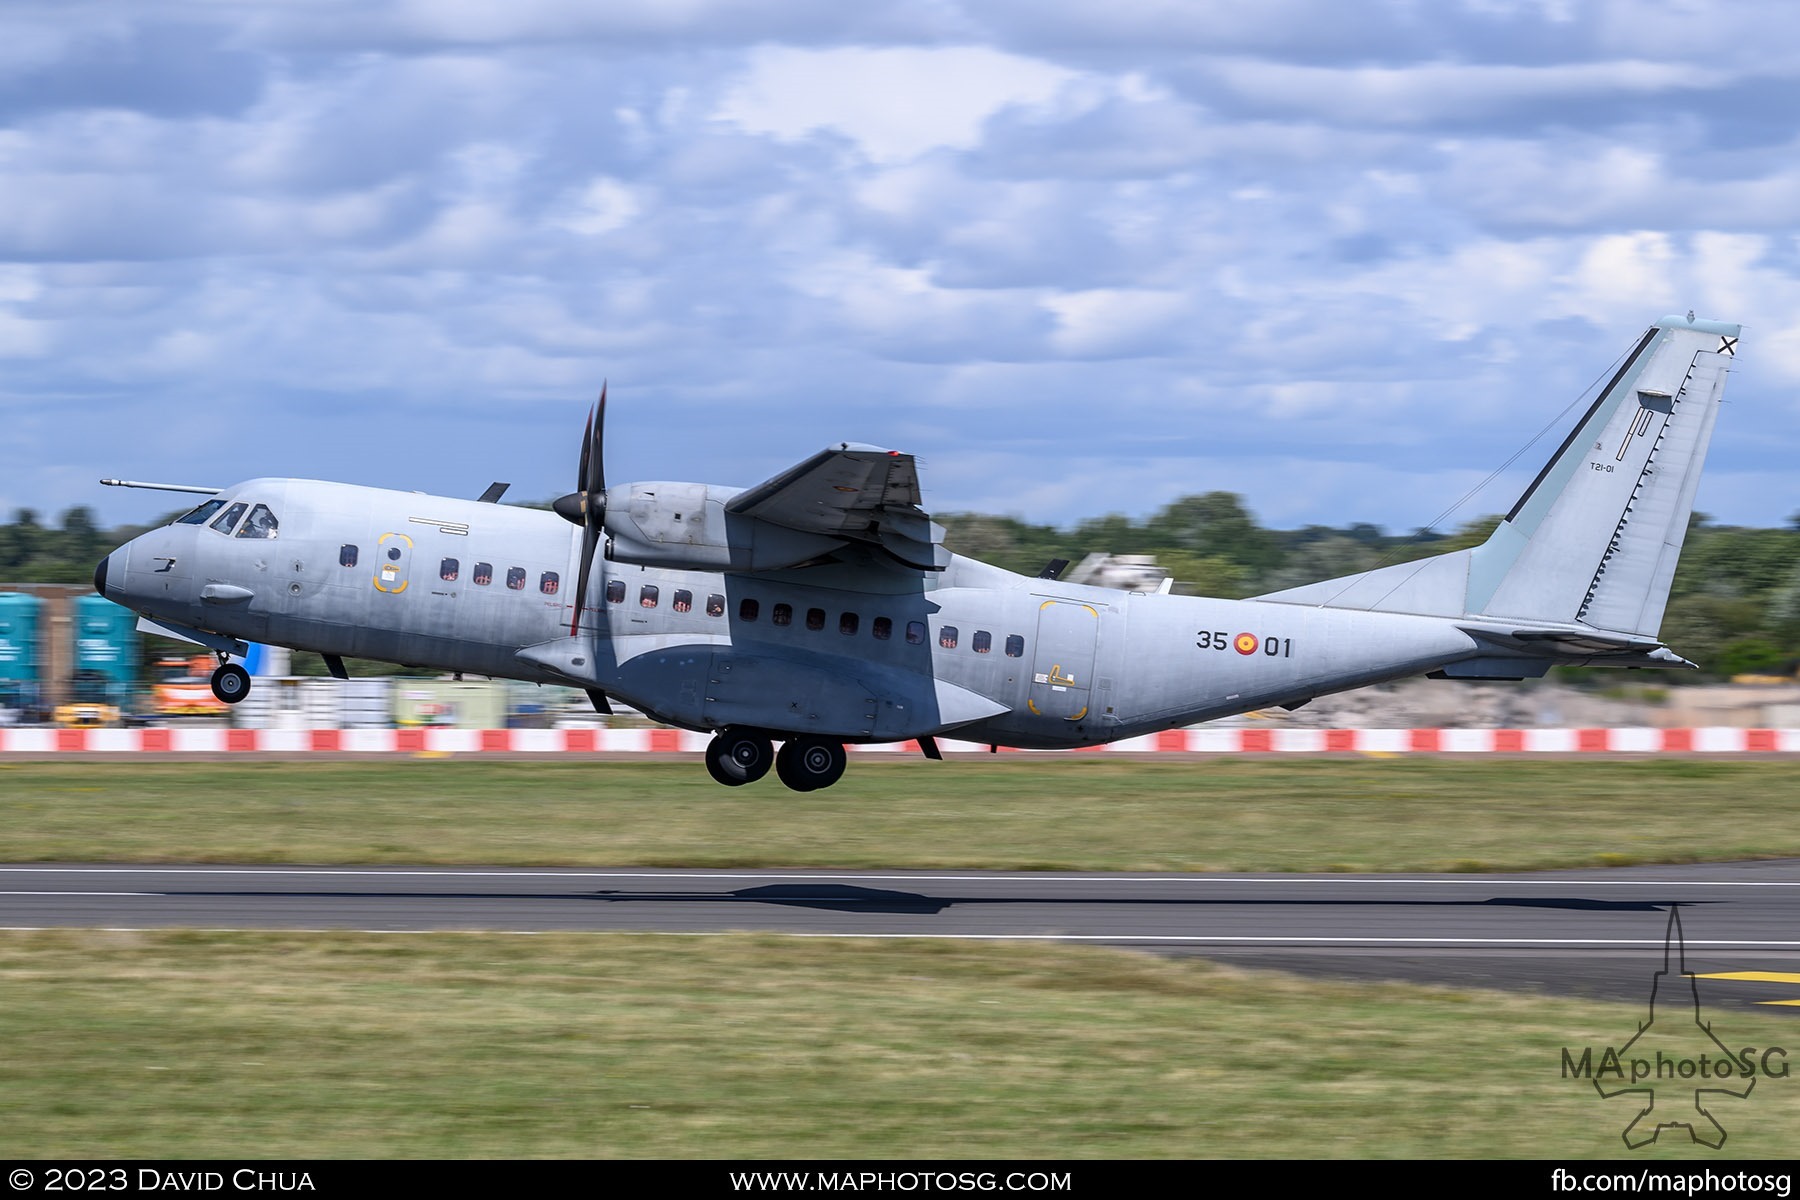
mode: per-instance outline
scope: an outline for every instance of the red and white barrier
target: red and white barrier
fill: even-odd
[[[157,729],[0,728],[0,753],[289,753],[322,752],[425,754],[543,753],[699,753],[709,736],[668,728],[535,730],[437,728],[330,730],[250,730],[198,727]],[[1200,728],[1169,730],[1080,752],[1237,754],[1264,753],[1410,754],[1415,753],[1800,753],[1800,729],[1684,728],[1394,729]],[[919,753],[917,743],[909,742],[850,747],[857,752]],[[959,752],[975,749],[965,743],[946,742],[945,750]]]

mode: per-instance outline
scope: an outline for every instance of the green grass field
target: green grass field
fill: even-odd
[[[1561,1048],[1623,1043],[1643,1007],[1393,985],[1320,983],[1120,951],[998,944],[836,943],[767,937],[107,933],[81,931],[0,936],[0,1043],[6,1047],[0,1140],[11,1154],[34,1157],[882,1157],[1580,1157],[1628,1154],[1619,1135],[1639,1105],[1562,1075]],[[1716,1101],[1730,1156],[1791,1157],[1800,1120],[1800,1083],[1763,1078],[1747,1098]],[[1792,1041],[1792,1020],[1734,1012],[1715,1015],[1715,1026],[1733,1047]],[[1664,1143],[1637,1157],[1706,1159],[1713,1151]]]
[[[393,761],[159,763],[98,761],[0,765],[0,861],[165,861],[1074,869],[1340,871],[1513,869],[1800,856],[1800,760],[1231,759],[1166,762],[1035,756],[1001,761],[856,760],[844,783],[827,791],[798,795],[771,779],[737,790],[712,784],[698,763]]]

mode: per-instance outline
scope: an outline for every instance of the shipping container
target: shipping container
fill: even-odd
[[[39,704],[40,659],[38,642],[43,603],[38,597],[20,593],[0,593],[0,724],[16,724],[37,719]]]
[[[116,723],[134,707],[138,677],[138,637],[135,613],[97,595],[84,595],[75,599],[73,621],[74,648],[69,703],[58,708],[58,724],[99,725]]]

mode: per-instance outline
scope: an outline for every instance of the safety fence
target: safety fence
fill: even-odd
[[[447,728],[262,730],[199,727],[126,729],[0,728],[0,754],[109,753],[280,753],[333,752],[387,754],[626,753],[678,754],[702,752],[709,735],[664,728],[480,729]],[[1800,753],[1800,729],[1690,728],[1381,729],[1205,728],[1170,730],[1086,749],[1080,753],[1135,754],[1176,753],[1204,754],[1617,753]],[[860,753],[919,753],[916,741],[850,747]],[[946,739],[942,748],[953,753],[978,752],[985,748]]]

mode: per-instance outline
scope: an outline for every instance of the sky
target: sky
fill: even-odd
[[[1778,526],[1800,507],[1800,6],[1772,0],[676,0],[629,6],[578,0],[6,0],[0,32],[0,511],[92,506],[106,525],[150,520],[180,499],[98,486],[102,476],[218,486],[257,476],[301,476],[473,497],[497,479],[530,501],[572,490],[587,407],[608,385],[607,479],[754,484],[838,440],[915,453],[929,511],[1001,513],[1058,526],[1112,511],[1140,517],[1187,493],[1234,490],[1267,526],[1456,523],[1508,507],[1574,419],[1564,413],[1659,316],[1689,311],[1746,326],[1698,506],[1721,522]],[[1442,515],[1546,428],[1488,488]]]

